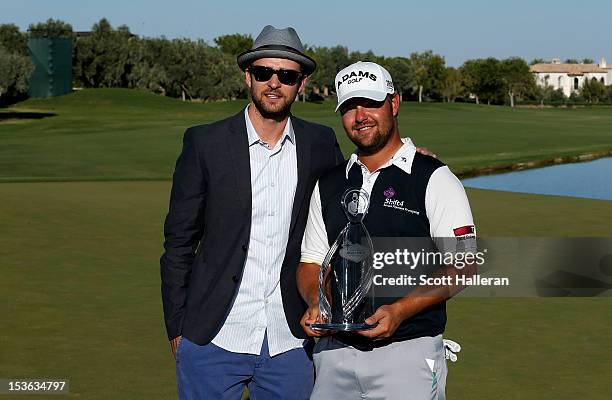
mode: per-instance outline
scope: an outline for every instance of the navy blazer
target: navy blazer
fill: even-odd
[[[169,339],[182,335],[201,345],[209,343],[222,327],[237,293],[246,261],[251,225],[251,187],[249,149],[244,110],[232,117],[209,124],[190,127],[184,134],[183,149],[176,163],[168,213],[164,224],[165,251],[160,260],[161,272],[161,289],[165,322]],[[291,116],[296,142],[298,180],[293,204],[287,248],[281,271],[280,282],[285,316],[293,335],[299,338],[306,338],[299,322],[307,307],[297,290],[296,271],[300,257],[300,247],[307,219],[310,198],[315,184],[321,174],[344,161],[332,129]]]

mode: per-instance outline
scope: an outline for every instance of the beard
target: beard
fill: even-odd
[[[251,89],[251,98],[254,105],[262,116],[267,119],[282,120],[288,116],[290,112],[291,106],[295,99],[294,95],[292,99],[277,91],[263,91],[258,94]],[[268,104],[265,99],[266,94],[273,94],[277,95],[280,101],[276,104]]]
[[[353,142],[358,149],[360,153],[365,154],[374,154],[383,149],[392,137],[392,127],[388,127],[390,128],[385,131],[387,132],[378,130],[371,138],[370,140],[366,142],[359,137],[353,135],[349,135],[349,139]]]

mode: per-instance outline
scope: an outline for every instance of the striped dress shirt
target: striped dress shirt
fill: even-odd
[[[219,332],[212,341],[215,345],[232,352],[259,355],[266,332],[270,355],[272,356],[303,346],[304,340],[295,338],[290,331],[283,308],[280,284],[280,273],[287,245],[292,210],[297,182],[297,159],[294,132],[289,118],[282,136],[273,149],[261,140],[249,118],[248,107],[244,111],[246,123],[249,147],[252,196],[252,217],[248,251],[242,279],[235,299],[226,321]]]

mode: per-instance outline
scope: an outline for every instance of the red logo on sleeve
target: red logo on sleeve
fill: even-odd
[[[475,230],[475,226],[471,225],[469,226],[465,226],[453,229],[454,234],[456,237],[468,235],[475,235],[476,231]]]

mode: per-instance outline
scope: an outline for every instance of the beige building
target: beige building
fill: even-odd
[[[612,65],[608,66],[605,59],[603,57],[598,64],[569,64],[561,63],[559,59],[554,59],[551,63],[535,64],[530,67],[535,77],[536,83],[541,86],[549,85],[556,89],[562,89],[565,95],[569,97],[572,92],[577,92],[583,84],[586,79],[596,80],[607,86],[612,84]]]

